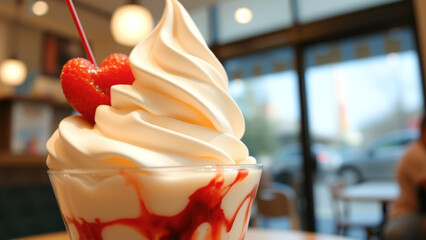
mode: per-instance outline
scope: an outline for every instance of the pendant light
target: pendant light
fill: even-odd
[[[49,10],[49,4],[46,2],[42,0],[38,0],[38,1],[33,2],[31,9],[34,15],[39,16],[43,16],[47,14]]]
[[[135,0],[132,0],[127,4],[120,7],[116,9],[113,13],[110,26],[113,37],[115,41],[124,46],[133,47],[149,34],[153,28],[154,23],[152,15],[147,9],[141,6],[136,4]]]
[[[241,24],[246,24],[252,21],[253,15],[252,10],[248,8],[244,7],[240,7],[242,8],[239,8],[235,11],[234,16],[235,21]]]
[[[13,86],[17,86],[22,84],[25,80],[27,76],[27,68],[25,63],[16,57],[18,40],[19,28],[18,30],[19,24],[18,20],[19,8],[22,4],[22,0],[15,0],[15,15],[13,21],[11,25],[11,34],[10,43],[11,47],[10,48],[12,52],[11,56],[7,59],[2,62],[0,66],[0,82],[6,85]]]

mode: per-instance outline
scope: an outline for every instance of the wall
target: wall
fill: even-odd
[[[387,4],[393,2],[400,1],[402,0],[343,0],[299,0],[299,15],[301,23],[311,22],[317,20],[322,19],[360,10],[369,8],[384,4]]]
[[[1,37],[2,36],[7,36],[8,34],[8,27],[6,23],[0,21],[0,57],[0,62],[6,58],[7,56],[7,51],[6,53],[7,47],[7,38],[5,37]],[[14,93],[13,88],[11,87],[6,86],[0,83],[0,96],[10,95]]]
[[[38,76],[41,72],[42,67],[44,36],[45,32],[52,32],[66,38],[75,39],[79,39],[77,32],[72,22],[71,16],[69,14],[59,17],[54,11],[50,17],[46,19],[36,18],[28,14],[21,18],[23,24],[18,28],[17,57],[25,62],[27,66],[30,79]],[[80,17],[84,26],[93,51],[98,64],[109,55],[117,52],[126,54],[130,54],[131,48],[121,46],[114,41],[110,32],[108,19],[90,14],[83,11]],[[11,19],[0,10],[0,62],[12,54],[10,40]],[[28,82],[27,86],[23,86],[19,88],[15,88],[4,85],[0,83],[0,97],[12,95],[16,92],[26,94],[30,92],[32,86]],[[56,92],[62,93],[59,86],[51,87],[44,85],[43,88],[55,89]],[[57,85],[59,79],[49,79]],[[44,82],[49,81],[44,76],[42,76]],[[67,25],[70,20],[72,25]],[[57,17],[59,18],[51,20]],[[49,22],[47,25],[45,22]]]
[[[218,43],[223,44],[263,34],[291,26],[292,22],[291,5],[289,0],[265,0],[261,1],[255,0],[237,0],[233,1],[224,1],[217,5],[218,13],[217,19],[218,37]],[[244,24],[237,23],[234,19],[234,12],[241,7],[246,7],[252,10],[253,18],[251,22]]]

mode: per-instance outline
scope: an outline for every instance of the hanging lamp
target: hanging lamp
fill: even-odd
[[[242,8],[238,8],[234,13],[234,17],[235,21],[241,24],[246,24],[252,21],[253,15],[253,13],[251,9],[246,7],[240,7]]]
[[[116,9],[113,13],[110,26],[113,37],[115,41],[124,46],[133,47],[149,34],[153,28],[154,23],[152,15],[148,10],[140,5],[137,5],[135,0],[132,0],[127,4],[120,7]]]
[[[18,30],[19,24],[19,10],[23,0],[15,0],[15,14],[11,28],[10,48],[12,52],[9,58],[3,61],[0,66],[0,82],[6,85],[13,86],[17,86],[22,84],[25,80],[27,76],[27,68],[25,63],[17,58],[17,49],[19,29]]]
[[[33,2],[31,8],[33,14],[37,16],[42,16],[46,15],[49,11],[49,4],[46,2],[42,0],[38,0],[38,1]]]

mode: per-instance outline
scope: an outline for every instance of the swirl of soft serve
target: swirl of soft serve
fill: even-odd
[[[132,85],[116,85],[111,88],[111,106],[102,105],[97,108],[95,116],[95,126],[91,125],[78,115],[65,118],[46,145],[49,153],[47,163],[50,169],[72,169],[134,167],[183,166],[222,164],[251,164],[256,162],[254,158],[249,156],[247,148],[240,140],[244,132],[245,127],[242,113],[228,93],[228,79],[224,68],[208,47],[191,17],[177,0],[166,0],[166,6],[162,18],[152,33],[132,50],[129,58],[135,81]]]

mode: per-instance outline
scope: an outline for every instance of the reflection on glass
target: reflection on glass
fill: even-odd
[[[230,60],[224,63],[226,69],[231,79],[229,87],[230,93],[240,107],[244,115],[246,124],[246,131],[242,140],[248,147],[251,155],[264,165],[264,176],[268,176],[284,185],[275,189],[285,189],[291,192],[298,192],[296,182],[301,174],[302,156],[298,140],[300,119],[297,75],[293,68],[293,52],[287,48]],[[284,218],[272,222],[272,226],[264,226],[265,221],[259,221],[259,225],[267,227],[288,227],[300,224],[289,223],[289,218]],[[259,196],[263,195],[262,186],[259,190]],[[296,204],[290,208],[297,212]],[[281,222],[287,220],[287,223]]]
[[[285,72],[268,74],[256,77],[245,78],[244,80],[235,80],[230,83],[230,92],[243,112],[246,120],[246,132],[243,140],[250,150],[252,154],[258,156],[269,155],[278,149],[281,141],[294,142],[299,118],[297,98],[297,88],[294,71],[287,71]]]
[[[319,66],[307,70],[309,105],[312,118],[311,130],[314,137],[326,139],[333,142],[355,146],[361,146],[369,143],[369,138],[381,132],[393,129],[402,128],[413,121],[412,117],[417,117],[422,103],[422,99],[417,54],[414,50],[400,53],[392,53],[387,55],[329,65]]]
[[[306,71],[309,123],[313,143],[323,145],[337,154],[341,160],[333,168],[326,178],[317,179],[315,186],[316,210],[317,218],[322,219],[319,223],[319,230],[323,232],[332,232],[334,228],[333,224],[325,224],[327,219],[332,219],[331,194],[328,189],[329,179],[341,179],[346,186],[356,184],[362,181],[394,181],[394,169],[407,144],[418,137],[418,126],[423,107],[422,90],[418,54],[414,48],[413,35],[410,29],[402,28],[367,36],[330,43],[313,46],[305,53],[307,67]],[[380,212],[375,204],[362,204],[354,206],[356,214],[370,216]]]

